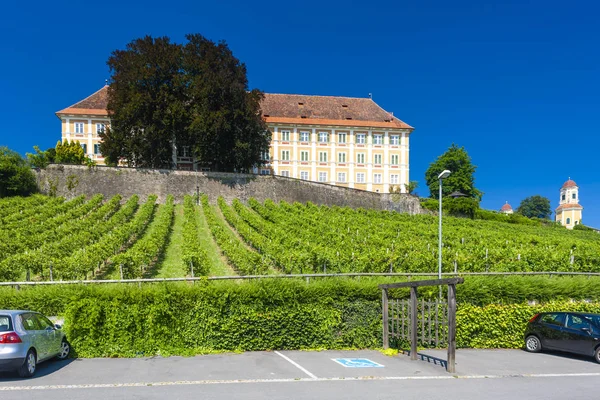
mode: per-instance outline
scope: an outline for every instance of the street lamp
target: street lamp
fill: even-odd
[[[439,258],[438,267],[438,278],[442,280],[442,180],[448,177],[452,172],[448,170],[444,170],[438,175],[439,185],[439,247],[438,254]],[[440,299],[441,297],[441,285],[440,287]]]

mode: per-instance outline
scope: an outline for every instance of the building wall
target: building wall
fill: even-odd
[[[556,221],[561,223],[561,224],[569,229],[573,229],[576,224],[581,224],[582,216],[582,209],[578,208],[572,208],[570,209],[563,209],[556,213]]]
[[[384,210],[392,210],[414,214],[419,214],[421,210],[418,198],[409,195],[391,194],[382,194],[270,175],[235,174],[210,172],[204,173],[200,172],[100,167],[90,168],[84,166],[52,165],[37,172],[38,185],[42,193],[49,193],[54,190],[57,195],[69,198],[82,194],[89,196],[100,193],[108,198],[119,193],[127,198],[137,193],[143,200],[148,194],[156,194],[162,203],[168,194],[174,195],[176,201],[181,202],[186,194],[206,193],[213,202],[221,195],[229,202],[236,198],[245,201],[252,197],[260,201],[271,199],[275,201],[300,202],[312,202],[316,204],[344,206]],[[70,191],[67,187],[67,180],[76,184]]]
[[[272,139],[268,166],[274,174],[315,181],[388,194],[393,188],[398,188],[403,194],[406,190],[404,185],[409,183],[409,141],[410,129],[373,130],[355,127],[339,126],[324,127],[308,125],[287,125],[269,124],[269,128],[272,133]],[[364,135],[364,142],[358,140],[359,135]],[[327,136],[327,141],[322,141],[322,136]],[[307,158],[302,158],[303,151]]]
[[[405,184],[409,184],[409,141],[410,129],[376,130],[338,126],[327,127],[308,125],[281,125],[269,124],[272,135],[272,140],[269,152],[269,165],[255,172],[272,174],[351,188],[383,193],[396,189],[402,193],[406,193]],[[96,115],[84,116],[62,115],[62,142],[77,140],[86,146],[86,154],[99,165],[105,165],[104,159],[96,147],[101,141],[98,135],[97,124],[109,125],[110,121],[107,117]],[[325,143],[319,140],[319,134],[326,134],[328,139]],[[364,135],[364,143],[357,143],[357,135]],[[304,151],[305,160],[301,159]],[[339,140],[345,136],[345,141]],[[378,138],[382,143],[377,143]]]
[[[107,127],[111,122],[106,116],[94,115],[85,116],[69,115],[60,115],[62,132],[61,139],[63,143],[67,141],[78,141],[86,147],[86,155],[99,165],[105,165],[104,160],[97,147],[101,141],[98,135],[98,124],[102,124]],[[75,124],[82,124],[78,126]]]

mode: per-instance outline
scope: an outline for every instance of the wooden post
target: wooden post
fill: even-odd
[[[123,280],[123,265],[121,264],[119,265],[120,273],[120,279]]]
[[[382,301],[383,323],[383,348],[388,350],[389,346],[389,319],[388,296],[388,289],[382,289]]]
[[[448,373],[455,373],[455,363],[456,341],[456,286],[453,284],[449,284],[448,287],[448,343],[447,366],[446,368]]]
[[[411,302],[411,352],[410,356],[412,361],[417,359],[417,339],[418,341],[417,322],[418,311],[417,308],[417,287],[411,287],[411,296],[410,294]]]
[[[51,262],[49,265],[49,277],[50,281],[53,281],[53,266]]]

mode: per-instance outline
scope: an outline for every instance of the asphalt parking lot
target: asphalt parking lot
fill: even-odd
[[[152,388],[143,398],[153,398],[148,393],[158,394],[169,388],[169,393],[180,393],[179,398],[186,398],[185,394],[200,391],[204,393],[215,392],[212,398],[225,398],[233,386],[244,383],[244,393],[256,392],[256,396],[247,398],[264,398],[264,387],[272,388],[276,385],[304,382],[327,383],[310,389],[305,384],[299,392],[299,386],[280,398],[337,398],[353,398],[348,392],[352,382],[366,381],[379,382],[378,388],[402,380],[404,388],[414,385],[426,385],[429,390],[438,386],[443,393],[445,385],[456,385],[447,381],[509,380],[515,378],[528,378],[574,379],[581,388],[581,382],[597,382],[600,377],[600,366],[591,359],[552,353],[532,354],[519,350],[482,350],[458,349],[456,355],[456,374],[450,374],[438,363],[410,359],[408,355],[387,356],[378,351],[286,351],[233,353],[192,357],[162,357],[127,359],[80,359],[41,363],[35,378],[24,380],[14,374],[0,373],[0,395],[3,399],[20,398],[26,390],[28,398],[66,398],[81,398],[92,399],[94,395],[117,398],[115,389],[126,398],[140,390],[147,391]],[[445,359],[445,350],[430,350],[421,353]],[[358,394],[364,385],[350,391]],[[327,391],[339,386],[340,390],[333,393]],[[255,384],[253,390],[246,390]],[[383,392],[379,398],[385,398]]]

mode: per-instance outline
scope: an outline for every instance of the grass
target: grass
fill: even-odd
[[[195,214],[197,218],[198,234],[201,245],[206,250],[210,265],[209,276],[230,276],[237,275],[227,261],[226,257],[222,255],[210,232],[200,205],[196,207],[197,211]]]
[[[190,274],[183,262],[182,261],[182,241],[183,243],[182,230],[184,221],[183,208],[183,204],[179,204],[175,206],[174,215],[174,219],[168,245],[165,250],[162,262],[155,277],[160,278],[165,278],[182,277]]]

